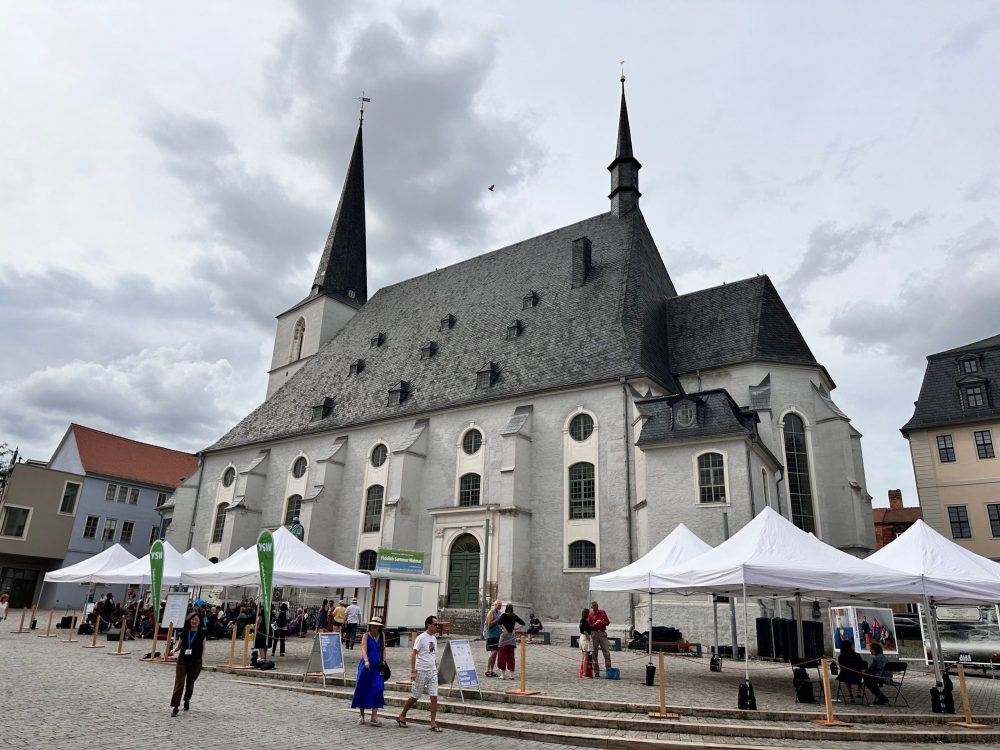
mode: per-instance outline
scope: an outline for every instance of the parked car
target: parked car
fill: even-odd
[[[903,615],[894,615],[893,619],[896,635],[899,640],[915,639],[919,640],[921,636],[921,630],[919,622],[916,618]]]

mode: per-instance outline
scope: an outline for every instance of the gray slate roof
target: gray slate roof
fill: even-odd
[[[765,361],[818,366],[816,360],[768,276],[763,275],[679,296],[670,300],[667,307],[667,321],[672,372],[678,375],[742,362]]]
[[[265,402],[207,450],[211,451],[290,436],[341,429],[366,422],[422,414],[431,411],[626,376],[648,375],[672,392],[680,391],[671,373],[664,327],[665,300],[676,293],[640,211],[636,210],[620,218],[607,213],[379,290],[338,334]],[[591,240],[593,267],[583,287],[571,288],[572,241],[584,236]],[[492,361],[499,365],[499,382],[488,389],[476,389],[476,372]],[[410,398],[399,406],[387,407],[387,390],[401,381],[410,383]],[[328,396],[337,402],[330,417],[311,422],[311,408]],[[507,326],[519,318],[525,327],[520,337],[507,341]],[[437,355],[421,361],[419,348],[429,341],[437,342]],[[533,290],[539,297],[538,306],[522,310],[522,298]],[[440,320],[450,313],[457,319],[452,329],[439,331]],[[365,359],[364,372],[349,377],[350,362]],[[369,348],[370,338],[381,332],[387,336],[381,348]]]
[[[695,393],[646,399],[638,402],[639,410],[650,417],[642,428],[636,444],[640,446],[675,443],[728,436],[739,437],[753,437],[756,433],[756,415],[743,413],[725,389],[714,389]],[[693,425],[685,428],[674,424],[673,411],[675,405],[683,401],[692,401],[698,406],[698,421]]]
[[[953,425],[999,419],[1000,413],[1000,334],[973,343],[928,356],[928,362],[913,416],[901,429],[905,436],[909,430],[931,427]],[[963,382],[972,384],[983,379],[987,394],[987,404],[982,407],[967,407],[962,396],[961,386]],[[968,354],[978,354],[981,371],[970,375],[965,373],[961,367],[960,358]]]

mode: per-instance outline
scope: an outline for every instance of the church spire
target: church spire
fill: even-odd
[[[331,295],[354,304],[362,304],[367,301],[366,240],[363,153],[362,126],[360,122],[356,139],[340,199],[314,281],[310,296]]]
[[[638,171],[642,166],[633,155],[631,138],[625,94],[625,77],[623,72],[620,78],[622,89],[616,156],[608,168],[611,173],[611,192],[608,197],[612,200],[611,211],[614,216],[623,216],[638,207],[638,200],[641,194],[638,188]]]

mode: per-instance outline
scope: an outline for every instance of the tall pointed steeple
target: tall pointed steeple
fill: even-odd
[[[629,122],[624,87],[626,78],[623,73],[620,80],[622,88],[619,126],[616,153],[616,157],[608,167],[611,174],[611,213],[616,216],[623,216],[638,207],[638,200],[641,194],[638,188],[638,172],[642,166],[633,155]]]
[[[356,305],[367,302],[366,238],[362,124],[359,124],[357,135],[340,199],[318,268],[310,296],[330,295]]]

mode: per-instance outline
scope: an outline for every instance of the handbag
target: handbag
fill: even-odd
[[[388,681],[391,677],[391,670],[389,666],[385,661],[381,661],[378,666],[378,670],[382,677],[384,681]]]

